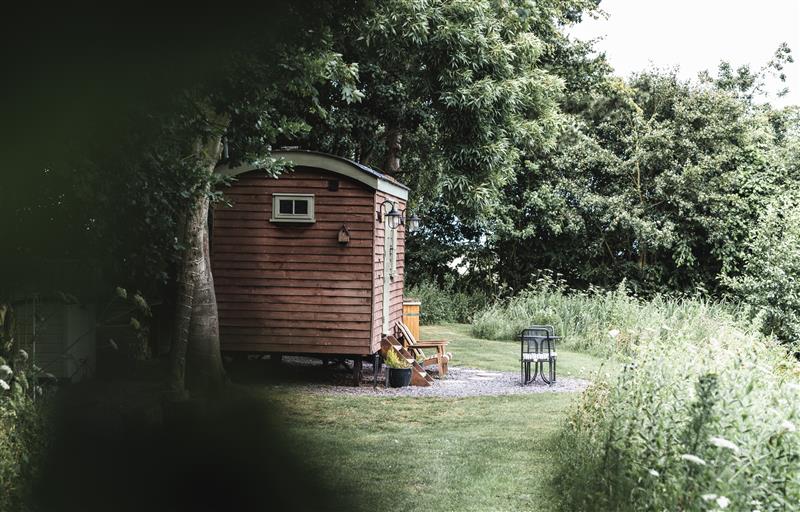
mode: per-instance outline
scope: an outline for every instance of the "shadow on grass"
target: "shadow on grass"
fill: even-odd
[[[224,399],[196,400],[162,405],[159,385],[144,383],[99,383],[71,388],[57,399],[53,416],[53,440],[42,466],[41,477],[34,485],[34,510],[53,512],[161,511],[338,510],[351,508],[348,497],[340,495],[308,464],[306,454],[289,448],[285,435],[274,419],[278,412],[239,387],[229,386]]]

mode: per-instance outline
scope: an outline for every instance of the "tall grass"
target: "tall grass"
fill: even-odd
[[[528,323],[554,324],[568,346],[616,357],[607,372],[598,375],[560,434],[558,476],[562,510],[693,510],[736,510],[785,511],[800,509],[800,368],[783,347],[740,319],[736,307],[700,299],[674,299],[659,297],[643,302],[620,289],[608,292],[572,293],[546,282],[538,289],[531,289],[506,302],[489,307],[475,317],[474,334],[497,339],[511,339]]]
[[[599,375],[572,416],[561,437],[561,475],[563,510],[717,510],[728,507],[732,510],[799,510],[800,494],[800,370],[777,343],[721,323],[717,331],[703,340],[685,331],[665,337],[648,337],[631,350],[631,363],[622,371]]]
[[[433,283],[423,282],[406,290],[404,294],[407,298],[422,301],[420,322],[424,325],[447,323],[470,323],[475,313],[483,308],[489,300],[486,294],[479,292],[468,293],[457,291],[451,287],[442,288]]]
[[[523,328],[533,324],[554,325],[557,334],[563,336],[563,346],[601,356],[627,353],[650,340],[665,340],[688,337],[696,341],[707,340],[722,327],[750,330],[737,317],[737,310],[733,306],[705,299],[681,299],[658,296],[648,301],[642,301],[627,292],[623,284],[618,289],[609,291],[597,290],[569,292],[556,284],[546,281],[539,287],[529,289],[508,300],[491,305],[475,315],[473,322],[473,334],[480,338],[500,340],[515,340]]]

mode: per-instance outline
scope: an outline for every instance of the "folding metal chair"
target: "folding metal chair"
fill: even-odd
[[[525,385],[535,380],[537,375],[541,375],[542,380],[546,383],[551,385],[556,382],[556,352],[555,341],[561,338],[554,335],[554,327],[547,325],[533,325],[523,330],[520,335],[521,347],[520,361],[521,365],[521,384]],[[544,366],[546,362],[548,366],[548,374],[545,378]],[[531,375],[531,368],[533,364],[533,375]]]

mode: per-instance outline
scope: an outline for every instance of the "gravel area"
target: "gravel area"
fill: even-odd
[[[549,386],[539,379],[525,386],[520,385],[518,372],[507,372],[491,371],[454,366],[450,368],[446,377],[442,379],[438,379],[429,387],[388,388],[384,386],[383,373],[379,374],[377,389],[372,386],[372,365],[364,364],[364,379],[361,386],[355,387],[339,378],[329,379],[295,380],[290,384],[280,384],[292,388],[321,394],[340,395],[393,396],[411,396],[456,398],[474,396],[512,395],[538,393],[581,392],[590,384],[589,380],[564,377],[558,378],[556,384]],[[283,365],[309,368],[310,362],[292,358]],[[346,373],[340,376],[346,379]]]

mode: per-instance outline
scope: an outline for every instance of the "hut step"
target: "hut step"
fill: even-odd
[[[401,358],[406,360],[414,370],[412,373],[411,385],[416,386],[428,387],[435,381],[432,377],[401,344],[397,343],[396,339],[392,336],[382,339],[381,350],[382,354],[384,358],[389,351],[393,351]]]

